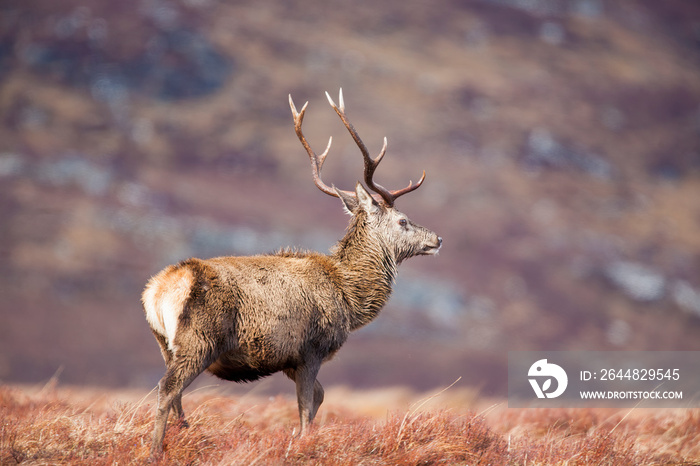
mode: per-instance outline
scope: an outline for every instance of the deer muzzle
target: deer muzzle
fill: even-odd
[[[442,239],[440,236],[436,236],[436,237],[433,244],[426,244],[420,254],[425,255],[434,255],[438,254],[442,244]]]

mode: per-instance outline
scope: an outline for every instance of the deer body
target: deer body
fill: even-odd
[[[167,369],[159,384],[159,396],[151,454],[161,453],[168,413],[172,408],[185,426],[181,402],[182,391],[202,372],[206,370],[223,379],[239,382],[250,381],[281,371],[296,383],[302,434],[306,431],[323,400],[323,389],[316,377],[322,363],[331,358],[347,339],[349,333],[373,320],[389,298],[399,263],[411,256],[436,254],[443,242],[435,233],[410,221],[392,206],[394,198],[416,188],[420,183],[400,191],[386,192],[381,201],[371,195],[358,183],[354,193],[326,187],[331,195],[340,198],[345,209],[352,217],[345,236],[328,255],[311,252],[283,251],[270,255],[187,260],[166,268],[150,280],[142,296],[145,314],[162,352]],[[298,134],[316,167],[314,178],[320,189],[320,167],[325,154],[318,160],[299,131],[304,111],[297,113],[290,99]]]

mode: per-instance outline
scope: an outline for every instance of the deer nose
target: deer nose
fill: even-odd
[[[439,250],[442,246],[442,236],[438,236],[438,244],[436,248],[434,249]]]

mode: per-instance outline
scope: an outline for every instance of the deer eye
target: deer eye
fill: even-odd
[[[405,227],[406,227],[408,223],[406,219],[400,219],[398,222],[400,226]]]

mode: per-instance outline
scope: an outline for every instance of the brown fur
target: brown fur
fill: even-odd
[[[302,434],[306,431],[323,399],[323,389],[316,377],[322,363],[332,357],[346,340],[349,333],[373,320],[389,298],[398,267],[403,260],[416,255],[437,253],[442,241],[435,233],[411,222],[394,208],[378,204],[358,182],[356,197],[340,194],[345,207],[352,217],[347,233],[328,256],[313,252],[280,251],[276,254],[244,257],[222,257],[205,260],[190,259],[165,269],[148,282],[142,298],[147,318],[163,354],[167,369],[159,384],[159,398],[151,454],[161,452],[168,415],[171,407],[184,425],[181,403],[182,392],[204,369],[221,378],[238,382],[249,381],[281,371],[296,383]],[[168,331],[165,322],[177,318],[176,331]]]

